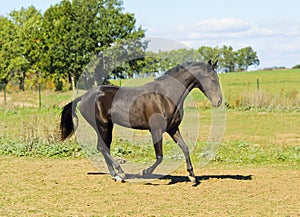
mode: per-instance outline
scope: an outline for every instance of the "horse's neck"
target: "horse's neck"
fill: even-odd
[[[178,80],[181,84],[184,89],[180,94],[178,101],[178,105],[183,106],[183,103],[187,96],[195,86],[195,83],[193,78],[191,77],[187,78],[189,79]]]
[[[196,80],[190,76],[185,76],[179,75],[175,77],[169,76],[164,80],[160,82],[161,84],[161,91],[169,98],[178,106],[182,106],[185,99],[189,93],[195,86],[194,80]]]

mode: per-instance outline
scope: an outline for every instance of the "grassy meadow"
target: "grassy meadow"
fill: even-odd
[[[300,162],[300,69],[296,70],[280,70],[247,72],[220,74],[220,80],[226,101],[226,126],[222,143],[213,163],[266,164],[279,164],[286,163],[299,168]],[[6,103],[4,105],[3,92],[0,92],[0,155],[69,158],[77,158],[84,157],[80,145],[73,139],[62,144],[59,140],[59,120],[62,107],[73,98],[73,92],[42,91],[42,107],[39,109],[38,93],[34,91],[17,92],[7,89]],[[211,113],[209,102],[199,90],[193,90],[191,94],[193,103],[185,102],[186,113],[196,110],[200,115],[200,124],[196,147],[193,156],[193,160],[199,160],[198,152],[205,144],[210,131]],[[111,151],[117,156],[127,158],[153,158],[153,147],[142,149],[115,135]],[[150,79],[136,79],[134,80],[121,80],[122,85],[129,86],[141,85],[152,80]],[[166,140],[165,151],[167,152],[169,147],[173,146],[170,141]],[[114,85],[119,85],[121,81],[112,81]],[[187,122],[192,124],[193,120]]]
[[[264,71],[233,73],[219,75],[222,84],[227,103],[229,104],[229,107],[235,108],[252,109],[250,108],[262,109],[270,111],[281,110],[297,110],[300,106],[300,69],[289,70],[284,69],[280,70]]]

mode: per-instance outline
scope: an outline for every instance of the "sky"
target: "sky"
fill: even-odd
[[[124,0],[124,11],[134,13],[137,20],[137,26],[141,26],[146,32],[146,37],[159,37],[175,41],[188,47],[195,48],[202,46],[221,47],[224,45],[231,46],[236,50],[246,46],[250,46],[256,51],[261,65],[254,69],[278,66],[292,67],[300,63],[300,0],[243,0],[216,0],[212,1],[196,0]],[[59,2],[59,0],[10,0],[8,1],[0,0],[1,4],[0,10],[0,14],[5,16],[12,10],[33,5],[39,10],[44,11],[51,5]]]

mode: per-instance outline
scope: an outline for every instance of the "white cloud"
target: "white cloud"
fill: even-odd
[[[170,38],[160,37],[156,37],[152,36],[150,37],[146,37],[145,40],[149,42],[147,50],[149,51],[156,52],[161,51],[168,51],[176,49],[185,48],[188,46],[183,43]]]
[[[287,51],[289,51],[291,53],[296,53],[300,51],[300,40],[299,38],[293,40],[292,40],[286,45]],[[299,57],[299,63],[300,61],[300,55]],[[298,37],[300,36],[300,34],[298,34]]]
[[[243,32],[249,29],[250,28],[250,24],[246,21],[238,19],[227,18],[223,18],[221,19],[211,19],[200,21],[194,24],[191,30],[192,31],[202,32],[207,33],[215,33],[232,32],[230,33],[239,32]]]
[[[191,25],[192,26],[180,26],[175,29],[173,34],[183,38],[192,40],[197,39],[213,40],[214,39],[234,39],[236,38],[241,39],[246,38],[250,38],[271,37],[281,35],[299,35],[300,28],[298,29],[292,28],[288,29],[284,29],[276,27],[262,26],[238,19],[222,18],[224,19],[214,19],[204,20]]]
[[[256,50],[261,61],[261,68],[266,67],[279,65],[280,66],[284,65],[290,67],[299,63],[300,49],[300,23],[282,22],[254,23],[239,19],[225,18],[220,19],[213,19],[203,20],[190,25],[182,25],[168,29],[160,30],[155,29],[156,35],[164,37],[172,38],[181,42],[190,47],[209,46],[221,46],[226,45],[231,46],[236,49],[247,46],[252,46]],[[275,56],[278,58],[273,58]]]
[[[250,24],[247,22],[242,20],[236,19],[225,18],[221,19],[212,19],[200,21],[196,23],[189,26],[178,26],[177,28],[173,30],[177,36],[181,37],[185,39],[193,40],[201,38],[210,38],[210,39],[223,37],[228,38],[234,37],[247,31],[250,29]]]

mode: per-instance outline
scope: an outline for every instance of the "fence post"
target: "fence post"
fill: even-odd
[[[259,85],[259,80],[258,77],[256,81],[257,87],[257,91],[259,91],[259,87],[260,83]]]
[[[42,105],[41,98],[41,86],[39,82],[38,85],[38,89],[39,103],[39,107],[40,109]]]
[[[4,105],[6,105],[6,83],[4,81],[3,85],[4,83]]]

